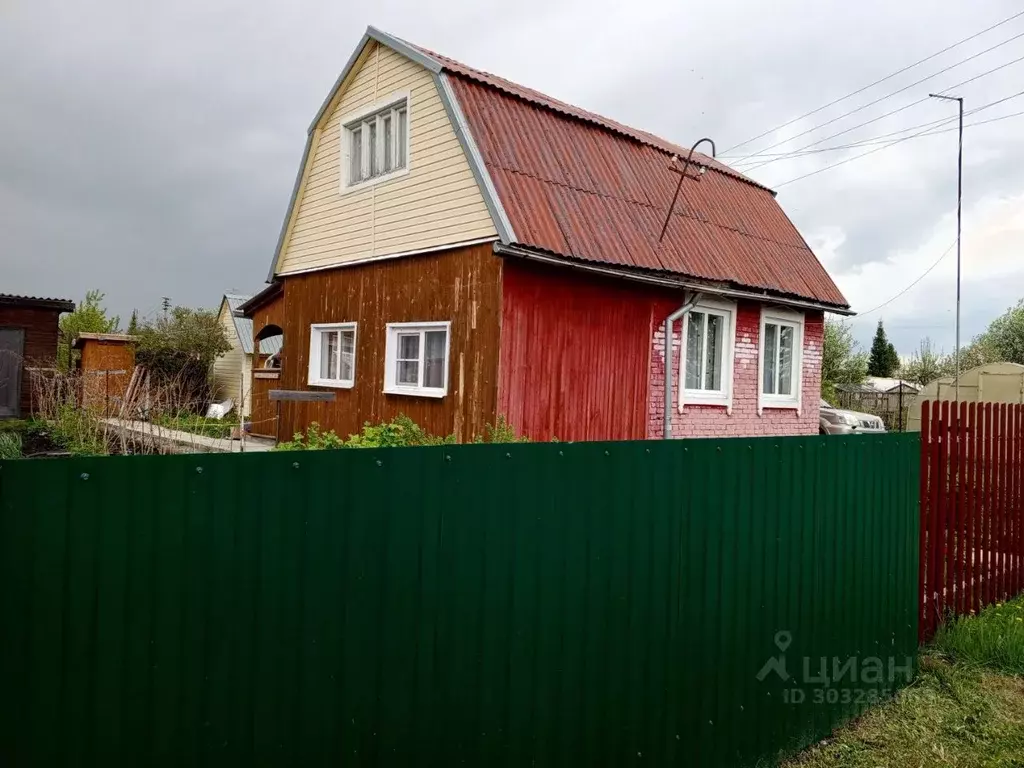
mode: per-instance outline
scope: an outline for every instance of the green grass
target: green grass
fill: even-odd
[[[921,671],[917,680],[899,693],[893,700],[870,711],[853,723],[784,765],[790,768],[903,768],[980,768],[989,766],[1024,767],[1024,680],[967,664],[956,664],[935,653],[923,653],[921,659]]]
[[[13,431],[4,431],[0,433],[0,460],[5,459],[12,459],[19,458],[22,454],[22,439],[20,433]]]
[[[985,609],[977,617],[966,617],[952,621],[939,629],[934,642],[936,649],[960,663],[978,665],[1009,674],[1024,676],[1024,596],[1003,604],[998,603]]]
[[[232,429],[238,425],[237,415],[233,412],[228,414],[222,419],[207,418],[197,414],[181,413],[177,415],[162,415],[152,418],[155,424],[168,428],[214,438],[230,438]]]
[[[988,608],[978,616],[953,621],[939,632],[933,645],[921,653],[921,671],[916,681],[896,695],[894,699],[870,711],[823,742],[807,750],[784,765],[790,768],[870,768],[911,766],[915,768],[985,768],[992,766],[1024,768],[1024,598]]]

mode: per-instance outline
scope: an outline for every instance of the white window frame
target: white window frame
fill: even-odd
[[[685,405],[713,405],[724,406],[731,414],[733,401],[733,375],[735,348],[735,331],[736,303],[711,299],[703,299],[692,308],[682,319],[681,345],[679,359],[678,409],[682,412]],[[723,361],[722,382],[722,391],[687,389],[686,384],[687,340],[689,329],[690,314],[694,312],[717,315],[724,318],[722,338],[723,342],[722,357]]]
[[[361,110],[345,115],[340,121],[340,157],[341,193],[346,194],[406,175],[410,172],[411,164],[410,141],[412,120],[411,95],[409,91],[399,91],[391,94],[387,97]],[[404,109],[406,113],[405,152],[405,166],[390,172],[354,181],[350,178],[352,135],[352,130],[357,126],[363,126],[364,133],[363,148],[361,161],[363,174],[367,173],[367,167],[369,160],[366,139],[368,132],[365,127],[372,120],[377,120],[376,139],[376,149],[377,157],[383,160],[383,126],[382,119],[385,113],[392,112],[392,157],[395,157],[398,148],[397,127],[397,110]]]
[[[307,384],[313,386],[340,388],[352,388],[355,382],[356,370],[358,334],[356,322],[344,322],[342,323],[330,323],[314,324],[310,326],[310,348]],[[320,377],[321,359],[321,333],[334,331],[351,331],[353,336],[352,379],[324,379]],[[339,362],[342,354],[339,335]]]
[[[440,398],[446,396],[448,390],[451,342],[451,321],[429,321],[425,322],[387,323],[386,331],[384,393],[388,394]],[[398,343],[399,334],[419,332],[420,336],[419,349],[419,384],[415,386],[400,384],[396,382]],[[443,370],[443,382],[440,388],[422,386],[423,377],[425,370],[425,355],[426,351],[425,332],[441,330],[446,331]]]
[[[759,415],[766,409],[794,409],[800,414],[802,398],[803,352],[805,317],[803,313],[780,307],[763,306],[761,312],[758,349],[758,391],[759,395],[758,410]],[[766,327],[769,324],[792,327],[794,331],[793,374],[793,392],[789,395],[770,394],[764,392],[764,360],[766,336]]]

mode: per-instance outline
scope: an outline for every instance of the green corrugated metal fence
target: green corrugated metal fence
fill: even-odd
[[[916,647],[918,438],[913,434],[877,437],[459,446],[440,448],[7,462],[0,466],[0,763],[12,766],[502,766],[747,765],[818,738],[900,684],[904,668]]]

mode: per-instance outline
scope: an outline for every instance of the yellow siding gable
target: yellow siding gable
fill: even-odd
[[[425,250],[498,236],[479,188],[429,71],[389,48],[372,41],[343,86],[326,118],[315,130],[291,223],[284,239],[276,271],[279,275],[343,265],[352,261]],[[402,92],[409,92],[409,173],[344,193],[341,175],[342,142],[346,118]]]

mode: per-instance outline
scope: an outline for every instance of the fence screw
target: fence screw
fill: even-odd
[[[559,451],[558,454],[560,456],[565,456],[565,452],[563,451]]]
[[[451,455],[447,455],[446,454],[445,459],[447,462],[451,462]]]
[[[507,459],[511,459],[511,453],[506,453],[506,457]]]
[[[299,468],[299,464],[298,462],[294,462],[292,465],[293,469],[297,469]]]
[[[81,480],[86,481],[87,481],[90,477],[88,473],[82,473],[80,476]]]
[[[382,467],[382,461],[377,459],[376,464],[378,467]]]
[[[605,456],[610,456],[610,453],[607,449],[604,453]]]
[[[202,474],[203,470],[204,469],[200,466],[198,466],[197,468],[196,466],[196,471],[198,474]]]

